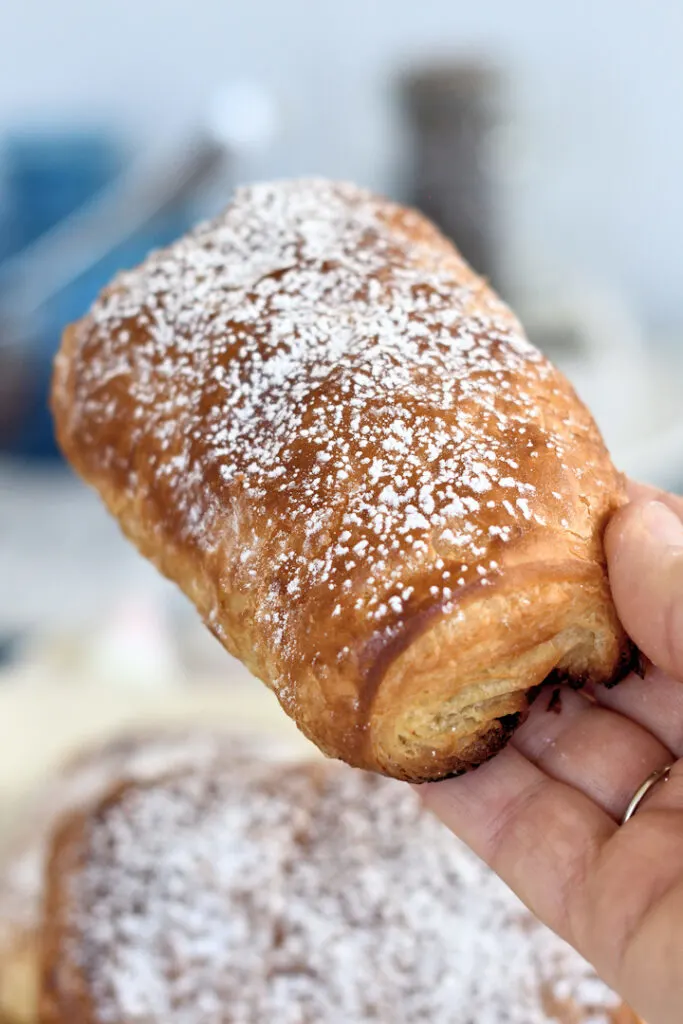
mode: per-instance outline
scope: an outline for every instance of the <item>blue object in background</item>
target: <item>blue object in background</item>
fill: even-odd
[[[45,458],[60,457],[54,439],[52,421],[48,406],[48,400],[53,358],[58,348],[63,327],[83,315],[102,289],[120,269],[135,267],[153,249],[165,246],[187,231],[190,217],[181,210],[173,215],[149,224],[145,230],[116,249],[59,295],[45,311],[44,328],[38,343],[38,356],[36,360],[34,398],[13,441],[12,454],[22,457]]]
[[[6,137],[2,146],[4,185],[8,214],[3,236],[5,241],[1,257],[6,258],[24,248],[81,206],[109,184],[120,171],[122,162],[120,148],[115,139],[106,131],[81,131],[58,133],[18,132]]]
[[[0,230],[0,262],[28,245],[91,199],[112,181],[121,168],[120,152],[112,137],[105,132],[64,134],[17,134],[7,139],[4,146],[7,181],[8,215]],[[168,244],[187,230],[190,219],[188,211],[178,210],[147,224],[140,232],[110,253],[56,297],[41,313],[40,337],[25,340],[30,349],[31,388],[19,423],[4,448],[19,457],[58,458],[48,404],[52,364],[64,326],[82,316],[102,289],[118,270],[135,266],[153,249]]]

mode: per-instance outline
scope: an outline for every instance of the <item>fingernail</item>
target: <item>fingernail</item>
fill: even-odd
[[[677,515],[663,503],[656,501],[652,501],[643,505],[640,511],[640,517],[641,525],[648,534],[655,539],[660,545],[678,547],[683,546],[683,524]]]

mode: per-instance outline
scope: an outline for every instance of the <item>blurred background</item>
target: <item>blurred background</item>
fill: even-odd
[[[0,695],[20,692],[17,680],[94,680],[118,707],[132,707],[132,693],[166,695],[170,687],[244,675],[198,626],[182,599],[126,545],[97,502],[65,469],[54,447],[46,400],[52,358],[64,323],[81,315],[115,270],[132,264],[226,203],[236,182],[310,173],[347,178],[420,206],[452,235],[479,271],[488,275],[523,318],[531,337],[565,369],[593,409],[619,464],[634,475],[674,489],[683,485],[683,289],[681,277],[683,150],[683,7],[636,0],[578,0],[568,5],[536,0],[455,0],[287,0],[100,0],[23,0],[0,9]],[[39,706],[44,736],[87,704],[82,696],[51,701],[42,689],[22,719],[0,709],[0,747],[41,744],[27,734]]]

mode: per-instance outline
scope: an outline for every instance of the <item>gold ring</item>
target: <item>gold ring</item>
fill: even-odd
[[[626,824],[634,815],[649,792],[658,784],[669,780],[673,766],[670,764],[663,768],[656,770],[649,776],[645,780],[637,790],[633,796],[622,818],[621,825]]]

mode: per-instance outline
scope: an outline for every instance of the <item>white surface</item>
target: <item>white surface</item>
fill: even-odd
[[[683,365],[671,366],[662,359],[635,359],[631,362],[607,357],[592,373],[575,374],[575,386],[590,408],[597,410],[596,416],[616,464],[634,479],[654,484],[668,490],[679,490],[683,484],[683,404],[680,399],[683,389]]]
[[[565,373],[597,420],[615,463],[631,477],[669,489],[679,488],[683,483],[683,404],[680,399],[683,388],[683,330],[671,338],[650,339],[643,335],[630,308],[621,296],[585,285],[571,290],[565,283],[561,292],[548,291],[542,300],[531,301],[520,296],[515,306],[532,339],[543,346],[543,337],[551,337],[558,328],[573,339],[572,353],[545,349],[547,354]]]
[[[236,81],[219,89],[213,97],[209,105],[208,118],[208,128],[219,142],[229,150],[239,153],[246,152],[251,154],[265,151],[275,136],[278,122],[276,106],[273,97],[256,83],[245,81]]]
[[[285,741],[289,749],[304,756],[312,756],[315,751],[280,708],[272,694],[257,680],[238,675],[218,681],[198,682],[192,687],[171,687],[159,693],[108,686],[99,679],[75,677],[42,665],[39,669],[26,667],[0,677],[0,822],[21,805],[21,801],[40,781],[58,768],[68,757],[90,745],[117,735],[131,728],[143,729],[161,725],[180,727],[198,725],[262,734],[266,743],[271,735]]]
[[[421,54],[485,47],[510,58],[519,75],[514,102],[523,112],[520,145],[524,179],[514,197],[514,222],[547,262],[562,256],[563,265],[624,288],[640,311],[674,320],[683,315],[683,291],[680,286],[680,242],[683,230],[680,184],[683,179],[683,134],[677,129],[683,100],[683,4],[632,0],[581,0],[567,5],[539,0],[485,0],[471,4],[432,0],[347,0],[342,4],[324,0],[252,0],[248,4],[221,0],[100,0],[59,0],[3,0],[0,17],[0,124],[111,118],[147,147],[158,134],[172,133],[187,124],[226,81],[246,79],[260,83],[277,98],[282,114],[282,139],[252,169],[259,176],[320,172],[390,189],[406,168],[397,154],[399,135],[391,83],[399,66]]]
[[[0,626],[25,625],[47,621],[66,624],[100,617],[118,604],[125,594],[137,589],[157,593],[170,591],[170,586],[123,538],[116,523],[109,517],[94,494],[61,469],[38,472],[0,464]]]

